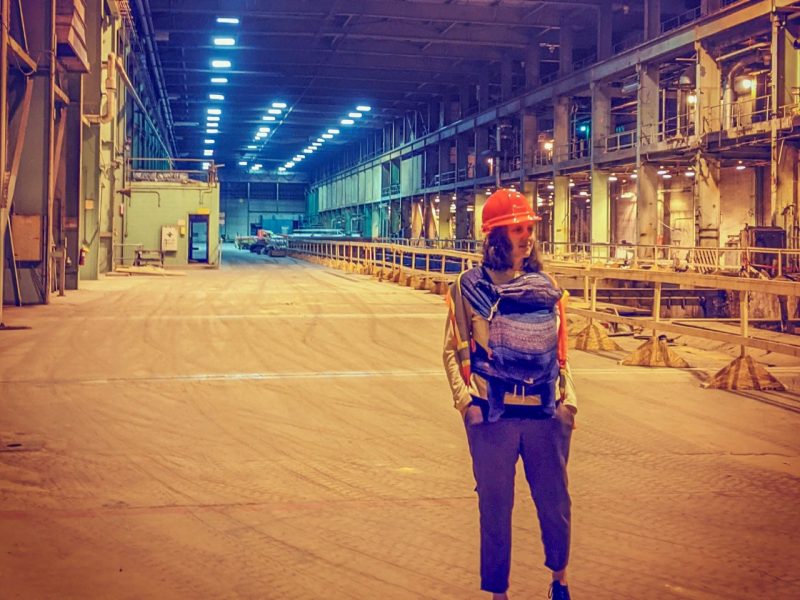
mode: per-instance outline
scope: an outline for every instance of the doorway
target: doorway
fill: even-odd
[[[189,215],[189,249],[188,258],[189,262],[193,262],[208,263],[209,259],[208,253],[209,247],[208,241],[209,225],[209,215]]]

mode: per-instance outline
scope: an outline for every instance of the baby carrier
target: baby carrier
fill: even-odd
[[[478,314],[489,322],[488,349],[472,342],[470,350],[471,370],[486,380],[488,385],[489,421],[496,421],[504,411],[504,397],[508,393],[536,396],[540,399],[542,416],[553,415],[556,400],[555,387],[559,375],[558,328],[556,305],[562,295],[562,291],[549,276],[541,273],[526,273],[505,284],[495,285],[483,266],[464,273],[460,280],[462,294]]]

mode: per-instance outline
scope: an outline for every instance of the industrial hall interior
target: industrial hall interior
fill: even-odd
[[[513,600],[798,600],[800,590],[800,0],[0,0],[0,599],[84,599]]]

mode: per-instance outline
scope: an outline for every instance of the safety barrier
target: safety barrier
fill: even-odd
[[[750,297],[753,292],[795,298],[800,298],[800,284],[786,280],[775,280],[648,268],[641,265],[623,268],[605,263],[581,263],[564,260],[563,256],[558,259],[546,257],[546,269],[557,276],[584,280],[584,301],[571,302],[570,313],[589,319],[588,329],[602,322],[624,324],[636,329],[652,331],[652,337],[623,363],[646,366],[685,366],[685,361],[676,356],[663,340],[663,333],[686,335],[740,346],[741,356],[709,380],[708,386],[729,389],[783,389],[781,385],[747,354],[747,349],[757,349],[800,357],[800,341],[795,342],[795,336],[754,330],[750,327]],[[392,243],[329,240],[293,239],[289,241],[290,251],[329,266],[372,275],[421,289],[430,289],[443,294],[447,284],[455,279],[459,273],[480,262],[481,256],[477,253]],[[739,297],[738,333],[729,331],[728,320],[724,327],[711,328],[713,320],[661,319],[661,292],[663,284],[737,292]],[[597,290],[599,281],[614,280],[645,282],[653,287],[652,313],[645,317],[622,315],[597,302]],[[800,251],[756,248],[735,250],[755,253],[766,251],[781,257],[789,253],[796,258]],[[643,248],[661,248],[657,246],[630,246],[635,250]]]

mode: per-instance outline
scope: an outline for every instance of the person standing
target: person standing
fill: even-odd
[[[571,600],[566,577],[570,546],[571,503],[567,479],[567,463],[577,404],[567,362],[566,295],[549,275],[544,273],[534,238],[534,223],[539,220],[523,195],[510,189],[499,189],[488,198],[482,213],[484,238],[482,265],[461,273],[449,290],[443,359],[455,406],[464,420],[477,488],[480,517],[480,553],[481,589],[493,594],[493,600],[508,599],[511,547],[511,523],[516,465],[520,456],[538,515],[547,566],[553,573],[549,596],[555,600]]]

